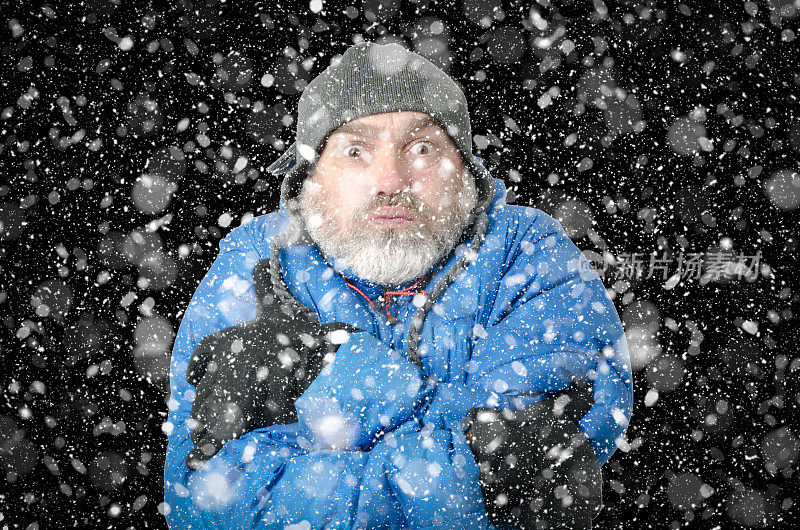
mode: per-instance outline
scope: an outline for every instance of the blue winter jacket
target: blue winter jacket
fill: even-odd
[[[229,442],[198,471],[189,470],[183,461],[193,447],[187,422],[196,388],[184,379],[190,355],[204,336],[256,317],[252,272],[256,263],[269,257],[271,240],[290,221],[285,209],[255,218],[230,232],[221,242],[219,254],[190,301],[175,340],[171,364],[167,455],[164,475],[166,518],[171,528],[432,528],[489,529],[475,461],[458,421],[471,406],[522,407],[570,387],[577,376],[592,382],[595,403],[579,423],[601,465],[613,454],[632,414],[632,382],[628,351],[620,319],[599,277],[556,220],[538,209],[506,204],[504,183],[496,179],[486,238],[476,257],[439,298],[424,320],[420,340],[421,370],[406,358],[406,336],[418,302],[410,295],[391,298],[391,322],[382,307],[372,307],[348,282],[373,299],[383,288],[354,277],[349,271],[325,260],[316,247],[297,245],[281,249],[280,261],[286,283],[297,300],[317,313],[321,323],[343,322],[363,329],[338,348],[335,358],[296,402],[299,423],[261,427]],[[461,247],[427,285],[434,286],[464,251]],[[424,406],[428,422],[410,418],[409,411]],[[325,436],[339,436],[338,449],[324,449]],[[435,375],[437,389],[425,385],[423,375]],[[379,428],[389,431],[373,443],[369,441]]]

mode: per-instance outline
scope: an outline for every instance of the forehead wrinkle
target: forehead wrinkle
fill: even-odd
[[[366,136],[376,135],[382,128],[371,124],[357,121],[351,121],[342,125],[334,131],[333,135],[343,135]]]
[[[441,129],[437,121],[430,115],[426,115],[422,117],[415,116],[405,121],[403,129],[405,134],[414,133],[421,131],[428,128],[434,127],[438,129]]]
[[[333,132],[332,135],[345,135],[374,138],[379,137],[389,131],[388,127],[357,120],[353,120],[342,125]],[[424,129],[431,127],[441,128],[436,120],[431,115],[417,116],[416,115],[405,119],[399,128],[400,130],[398,136],[406,136]]]

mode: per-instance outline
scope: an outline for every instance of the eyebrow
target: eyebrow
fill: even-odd
[[[369,124],[350,121],[337,128],[332,134],[346,134],[362,136],[376,136],[385,129],[381,127]],[[411,119],[406,122],[406,131],[423,129],[432,126],[438,126],[438,122],[431,116],[427,116],[423,118],[417,118]]]

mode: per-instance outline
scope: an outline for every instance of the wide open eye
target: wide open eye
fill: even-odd
[[[373,155],[369,146],[359,143],[351,141],[347,141],[338,147],[338,155],[344,163],[363,165],[368,165],[372,163]]]
[[[407,149],[407,160],[415,170],[429,169],[437,165],[442,159],[442,154],[440,149],[434,142],[421,140],[414,143]]]
[[[351,158],[358,158],[362,156],[363,152],[361,146],[349,144],[343,149],[343,153],[346,157]]]
[[[411,152],[416,156],[425,156],[433,154],[435,150],[435,146],[429,142],[418,142],[411,147]]]

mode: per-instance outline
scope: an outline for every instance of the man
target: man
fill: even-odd
[[[219,255],[195,293],[181,323],[173,351],[165,481],[166,517],[171,527],[286,528],[588,528],[600,507],[600,466],[612,455],[632,413],[632,385],[627,347],[619,318],[599,279],[556,220],[537,209],[506,205],[503,182],[493,179],[471,151],[471,132],[465,97],[453,80],[425,59],[397,45],[355,45],[306,87],[298,107],[297,140],[269,170],[284,175],[280,209],[233,230],[221,243]]]

